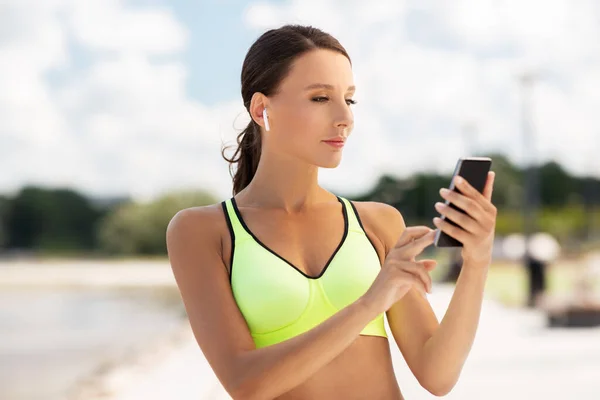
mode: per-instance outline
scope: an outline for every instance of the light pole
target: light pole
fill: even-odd
[[[463,138],[465,155],[468,156],[477,156],[476,152],[478,151],[477,146],[477,128],[474,122],[469,121],[463,124],[462,129],[462,134]]]
[[[531,252],[529,246],[531,236],[537,229],[537,215],[539,207],[539,166],[536,165],[536,155],[532,116],[532,92],[536,77],[534,73],[528,72],[520,75],[520,80],[522,95],[522,121],[524,164],[524,170],[525,174],[523,196],[523,226],[525,245],[524,263],[529,273],[529,295],[527,305],[531,307],[535,306],[536,298],[546,289],[546,278],[545,263],[535,258]]]
[[[525,173],[523,198],[524,204],[523,210],[524,224],[524,233],[526,240],[536,230],[536,221],[535,214],[538,204],[538,184],[536,163],[535,140],[534,140],[532,116],[532,94],[534,82],[536,77],[531,73],[524,73],[520,78],[522,97],[522,133],[523,147],[524,169]]]

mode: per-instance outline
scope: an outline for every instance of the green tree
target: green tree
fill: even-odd
[[[8,203],[9,199],[5,196],[0,195],[0,251],[7,245],[8,238],[6,230],[6,218]]]
[[[129,255],[137,254],[148,255],[166,255],[165,233],[169,222],[178,211],[187,208],[214,204],[218,201],[205,191],[186,191],[166,195],[149,203],[128,202],[117,207],[105,216],[99,227],[98,234],[98,240],[102,251],[112,254]]]
[[[35,187],[25,187],[13,198],[8,201],[6,207],[6,231],[9,247],[34,249],[45,251],[58,251],[91,250],[94,246],[95,224],[100,214],[98,210],[94,209],[85,197],[70,189],[57,189],[51,190]]]
[[[560,207],[568,205],[570,203],[580,203],[580,193],[578,193],[578,187],[577,180],[572,177],[556,162],[549,162],[540,167],[539,171],[540,187],[540,199],[542,204],[553,207]]]

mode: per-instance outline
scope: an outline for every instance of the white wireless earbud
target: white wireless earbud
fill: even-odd
[[[265,125],[266,132],[267,131],[271,130],[270,129],[268,118],[267,111],[265,107],[263,110],[263,117]]]

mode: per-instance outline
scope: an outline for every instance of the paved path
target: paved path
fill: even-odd
[[[600,399],[600,329],[546,329],[543,315],[529,311],[507,309],[492,301],[485,301],[477,338],[458,384],[445,399],[528,400],[534,399],[557,400],[573,399],[582,400]],[[186,399],[229,399],[228,395],[223,391],[188,330],[179,342],[176,350],[156,355],[151,368],[145,367],[125,369],[112,375],[108,388],[118,391],[118,395],[94,397],[90,395],[84,398],[91,400],[97,398],[119,400]],[[405,364],[390,335],[395,368],[400,385],[407,400],[437,399],[421,388]],[[438,318],[442,318],[450,300],[453,287],[436,285],[430,299]]]

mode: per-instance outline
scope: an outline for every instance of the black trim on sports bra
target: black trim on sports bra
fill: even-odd
[[[224,201],[220,204],[222,204],[223,211],[225,215],[227,225],[230,233],[231,241],[231,255],[230,260],[229,277],[229,281],[231,285],[234,256],[235,242],[235,234],[233,228],[226,205],[225,201]]]
[[[358,212],[355,206],[352,201],[348,200],[351,206],[359,224],[365,235],[371,244],[379,258],[379,255],[377,249],[366,232],[366,230],[365,230]]]
[[[312,276],[308,275],[290,262],[271,249],[258,239],[248,227],[242,217],[237,205],[235,198],[233,196],[231,199],[234,210],[241,224],[246,231],[258,244],[293,268],[305,277],[309,279],[318,279],[323,275],[345,242],[348,235],[349,225],[347,211],[345,204],[337,195],[336,197],[341,204],[344,222],[344,232],[341,241],[333,253],[320,273],[316,276]]]

